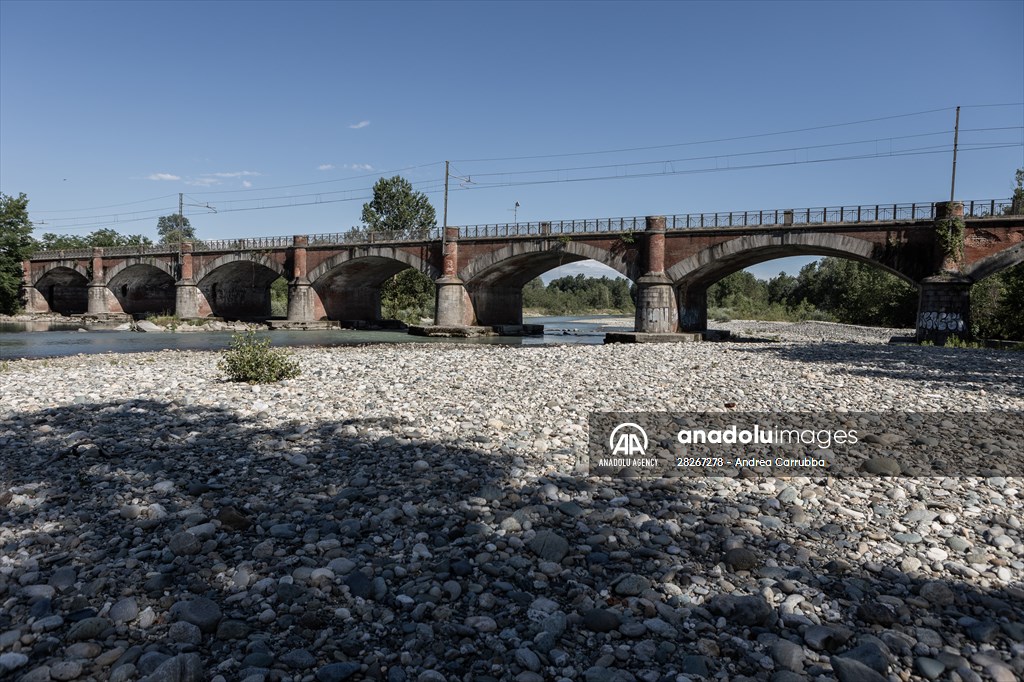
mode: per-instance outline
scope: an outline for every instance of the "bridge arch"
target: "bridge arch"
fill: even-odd
[[[779,258],[795,256],[828,256],[855,260],[869,264],[892,274],[916,287],[920,284],[911,276],[880,258],[879,247],[869,241],[848,235],[822,232],[782,233],[745,235],[704,249],[669,268],[665,273],[676,286],[679,326],[682,331],[701,331],[707,328],[707,290],[710,285],[735,272],[759,263]]]
[[[440,277],[440,271],[428,261],[405,250],[393,247],[377,247],[373,248],[361,248],[349,249],[337,254],[309,272],[308,279],[312,284],[328,273],[347,262],[361,259],[374,258],[385,260],[391,260],[401,264],[395,272],[411,267],[417,270],[433,279]]]
[[[991,276],[1024,262],[1024,241],[1020,243],[977,261],[976,261],[962,273],[974,283],[981,281]]]
[[[163,272],[173,279],[177,277],[177,268],[175,263],[164,259],[143,257],[144,258],[130,258],[120,263],[105,270],[106,281],[109,283],[115,278],[127,269],[142,266],[154,268]]]
[[[64,315],[84,313],[88,310],[88,288],[89,278],[85,268],[77,264],[65,264],[56,265],[47,269],[34,278],[32,285],[41,294],[50,310]]]
[[[168,313],[175,310],[175,276],[173,264],[156,259],[131,259],[113,267],[106,273],[107,288],[113,296],[122,312],[130,314],[153,313]]]
[[[677,284],[710,284],[734,272],[759,263],[779,258],[795,256],[832,256],[851,259],[870,264],[887,271],[916,286],[918,282],[912,277],[890,264],[879,259],[876,245],[869,241],[847,235],[818,232],[747,235],[711,246],[681,261],[666,271],[666,275]]]
[[[263,254],[240,253],[223,255],[200,269],[196,278],[200,296],[200,314],[233,319],[265,319],[271,317],[271,297],[270,286],[277,279],[283,277],[287,278],[289,274],[277,261]]]
[[[259,265],[274,272],[280,277],[288,278],[289,274],[279,263],[268,255],[248,252],[226,254],[201,267],[197,272],[195,278],[198,283],[222,267],[237,263]]]
[[[382,320],[381,301],[381,288],[384,283],[402,271],[412,268],[435,280],[441,275],[436,267],[419,256],[399,248],[389,247],[349,249],[329,259],[310,272],[309,277],[315,297],[314,308],[318,317],[334,320],[358,320],[374,322]]]
[[[617,253],[590,244],[574,241],[533,240],[526,242],[516,242],[476,257],[459,271],[459,277],[463,282],[473,308],[473,316],[479,325],[522,324],[523,287],[530,281],[556,267],[585,260],[593,260],[608,266],[634,282],[638,275],[636,263],[627,259],[627,252]]]
[[[36,286],[39,282],[53,273],[67,271],[75,272],[80,275],[87,285],[90,278],[87,268],[76,262],[71,262],[62,261],[55,262],[42,271],[35,273],[30,283],[32,286]]]
[[[613,269],[633,282],[640,276],[636,263],[628,259],[625,252],[620,254],[582,242],[571,241],[564,243],[554,240],[532,240],[521,242],[515,242],[493,251],[473,258],[458,273],[459,279],[467,283],[503,279],[505,275],[523,272],[523,284],[556,267],[584,260],[594,260]]]

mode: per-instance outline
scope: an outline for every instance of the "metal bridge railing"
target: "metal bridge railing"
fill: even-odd
[[[772,226],[784,227],[924,220],[934,220],[938,202],[924,202],[812,208],[682,214],[666,216],[666,226],[668,230]],[[488,239],[508,237],[641,232],[646,229],[645,217],[585,219],[457,226],[459,239]],[[308,247],[435,241],[441,239],[441,227],[424,230],[371,231],[357,227],[345,232],[308,235]],[[191,248],[196,253],[239,250],[261,250],[287,248],[293,245],[293,236],[277,236],[240,239],[194,241]],[[981,218],[1024,213],[1024,206],[1015,205],[1012,199],[963,201],[964,217]],[[139,246],[104,247],[104,255],[117,256],[177,253],[180,249],[180,243]],[[33,255],[32,259],[47,260],[90,257],[93,251],[88,248],[40,252]]]
[[[795,209],[782,209],[674,215],[666,217],[668,230],[756,226],[788,226],[868,223],[894,221],[933,220],[936,215],[936,205],[943,202],[925,202],[921,203],[865,205]],[[964,216],[977,218],[1004,215],[1013,205],[1012,199],[1000,200],[964,201]]]

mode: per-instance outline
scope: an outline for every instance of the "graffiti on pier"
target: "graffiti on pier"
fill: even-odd
[[[918,328],[924,330],[963,332],[965,328],[964,320],[959,313],[951,312],[924,312],[919,315]]]

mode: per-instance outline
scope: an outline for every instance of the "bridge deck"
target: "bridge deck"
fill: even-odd
[[[863,205],[851,206],[680,214],[666,216],[666,229],[670,231],[738,227],[754,228],[759,227],[801,228],[830,225],[848,225],[935,220],[937,205],[946,202],[922,202],[916,203]],[[643,232],[645,228],[645,217],[630,217],[486,224],[457,227],[460,240],[560,235]],[[357,227],[345,232],[308,235],[308,247],[350,246],[436,241],[441,239],[441,228],[418,231],[371,231]],[[288,248],[293,245],[294,236],[272,236],[237,239],[193,241],[192,251],[196,253],[235,250],[257,251]],[[963,201],[965,218],[998,217],[1014,206],[1011,199]],[[104,247],[104,256],[124,256],[179,253],[180,244],[173,243],[135,246]],[[37,252],[31,260],[57,260],[90,257],[92,248]]]

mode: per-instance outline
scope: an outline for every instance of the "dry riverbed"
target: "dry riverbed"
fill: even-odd
[[[0,370],[0,678],[29,680],[319,680],[645,680],[1018,680],[1024,673],[1024,494],[1019,477],[991,475],[908,478],[732,478],[665,480],[582,477],[573,473],[587,446],[587,416],[593,411],[820,410],[945,412],[951,420],[982,420],[990,413],[1024,410],[1024,366],[1020,353],[821,342],[811,343],[524,347],[395,345],[295,350],[304,371],[298,379],[259,388],[222,380],[215,353],[175,352],[12,361]]]

